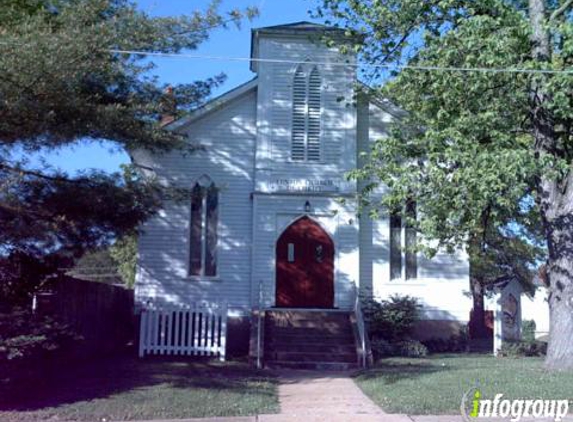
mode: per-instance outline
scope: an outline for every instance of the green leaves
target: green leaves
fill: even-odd
[[[86,250],[108,243],[120,234],[131,230],[155,212],[159,204],[159,187],[150,182],[135,180],[131,170],[127,171],[124,178],[118,174],[108,174],[92,171],[76,177],[70,177],[62,173],[46,175],[19,167],[2,164],[0,168],[0,178],[5,184],[1,192],[0,215],[3,229],[0,235],[0,242],[3,246],[5,253],[20,251],[39,257],[53,253],[60,252],[69,256],[79,256]]]
[[[210,29],[239,22],[245,14],[251,16],[256,12],[250,9],[243,12],[231,11],[229,15],[220,14],[215,2],[203,13],[197,12],[188,16],[168,17],[152,17],[138,10],[130,2],[122,0],[83,0],[77,1],[41,2],[41,6],[31,10],[27,7],[13,8],[11,14],[1,16],[0,51],[0,141],[4,143],[19,143],[30,149],[59,146],[72,143],[83,137],[108,140],[130,148],[168,149],[181,145],[181,139],[172,133],[159,129],[157,121],[160,113],[164,87],[146,74],[154,66],[145,56],[114,53],[109,50],[138,50],[148,52],[174,53],[186,49],[194,49],[208,38]],[[210,93],[212,89],[224,82],[224,76],[220,75],[209,79],[173,87],[180,112],[199,105]]]
[[[410,196],[415,197],[420,209],[419,230],[428,238],[437,240],[442,247],[449,248],[466,244],[469,238],[480,236],[492,227],[503,227],[519,217],[522,200],[534,193],[540,176],[550,175],[557,179],[566,177],[572,158],[570,154],[573,80],[570,75],[537,75],[501,71],[497,69],[567,69],[572,32],[570,21],[554,23],[555,53],[551,63],[539,63],[531,58],[530,26],[528,17],[516,2],[488,0],[478,2],[444,1],[427,2],[382,0],[363,2],[330,1],[323,1],[322,13],[331,16],[342,25],[364,32],[366,39],[360,46],[363,60],[370,63],[402,63],[444,70],[403,70],[391,79],[381,79],[379,71],[367,72],[368,79],[380,82],[375,95],[387,98],[407,113],[393,126],[388,138],[375,140],[365,166],[352,173],[351,177],[368,181],[369,189],[362,194],[364,202],[374,206],[371,194],[376,184],[386,187],[385,194],[377,205],[380,209],[391,209],[402,204]],[[531,87],[535,85],[550,92],[546,106],[560,134],[559,149],[553,154],[538,153],[532,130]]]
[[[126,233],[133,233],[140,224],[157,210],[162,198],[176,193],[165,192],[151,180],[141,179],[133,168],[126,167],[123,175],[88,171],[74,177],[48,168],[30,168],[25,156],[82,142],[109,142],[127,150],[144,149],[159,151],[188,147],[183,138],[160,127],[159,117],[165,110],[165,87],[149,74],[154,65],[145,55],[113,52],[112,50],[135,50],[147,52],[172,53],[194,49],[208,38],[213,28],[239,24],[242,19],[256,15],[256,9],[219,13],[219,1],[212,2],[204,11],[182,16],[153,17],[137,9],[134,3],[126,0],[9,0],[0,11],[0,227],[0,284],[8,286],[19,283],[24,296],[44,278],[67,266],[89,249],[106,246]],[[189,73],[190,83],[173,86],[173,96],[178,114],[202,104],[214,88],[224,82],[226,76],[219,74],[205,80],[194,81]],[[12,264],[19,261],[27,263],[25,274]],[[11,156],[15,149],[24,158],[16,162]]]
[[[110,247],[109,251],[111,256],[117,265],[119,273],[123,281],[128,288],[133,288],[135,283],[135,279],[137,259],[137,234],[128,234],[119,239]]]

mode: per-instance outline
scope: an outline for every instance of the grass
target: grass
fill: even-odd
[[[264,372],[256,371],[241,363],[200,363],[182,359],[175,360],[122,358],[96,363],[86,363],[80,366],[64,367],[55,367],[36,377],[32,382],[6,383],[0,386],[0,420],[18,422],[48,420],[101,421],[105,420],[164,419],[221,416],[241,416],[277,412],[278,406],[275,380]]]
[[[421,359],[391,358],[382,360],[372,369],[357,374],[356,381],[363,391],[387,412],[418,415],[427,414],[459,414],[462,397],[465,392],[477,386],[480,390],[484,399],[492,399],[498,393],[504,394],[503,399],[566,399],[573,400],[573,373],[548,373],[543,368],[543,360],[538,358],[498,358],[480,355],[442,355]]]

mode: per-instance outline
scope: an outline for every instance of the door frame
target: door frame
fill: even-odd
[[[298,309],[312,310],[314,309],[326,311],[335,310],[339,309],[339,290],[337,287],[339,280],[339,256],[338,237],[318,219],[323,218],[332,219],[337,227],[339,224],[337,213],[301,213],[283,212],[275,214],[275,235],[273,243],[272,268],[272,301],[274,309],[290,309],[283,307],[278,307],[276,302],[277,272],[276,273],[277,265],[276,261],[278,240],[287,229],[294,223],[300,219],[306,217],[319,226],[330,238],[333,243],[334,248],[333,265],[333,304],[332,308],[295,308]],[[286,219],[281,221],[281,217]],[[286,224],[280,224],[286,221]]]

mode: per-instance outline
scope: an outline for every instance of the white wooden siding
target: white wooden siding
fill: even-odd
[[[256,194],[255,199],[255,209],[254,224],[256,228],[253,242],[254,248],[257,252],[253,257],[253,278],[252,287],[253,303],[258,305],[259,293],[259,287],[261,287],[264,306],[275,306],[275,264],[276,242],[281,233],[294,221],[304,215],[304,205],[307,200],[311,203],[312,210],[308,215],[320,224],[332,238],[335,246],[335,286],[335,306],[342,309],[351,309],[353,305],[353,286],[357,284],[359,277],[359,261],[358,228],[355,211],[356,205],[353,201],[349,201],[344,205],[340,205],[335,198],[316,197],[299,195],[272,195]]]
[[[192,124],[186,131],[191,142],[204,148],[187,155],[177,152],[153,156],[153,168],[160,179],[169,186],[191,187],[196,180],[204,174],[208,175],[220,190],[217,277],[188,277],[190,202],[178,203],[168,203],[158,215],[146,223],[139,244],[139,260],[136,289],[136,299],[142,303],[148,298],[154,298],[156,302],[181,304],[197,301],[217,302],[227,300],[231,309],[246,311],[250,306],[250,278],[252,202],[249,196],[253,190],[253,176],[256,128],[255,121],[256,89]]]
[[[295,162],[291,161],[293,80],[297,65],[288,63],[258,63],[259,72],[258,109],[257,113],[258,123],[257,161],[256,187],[258,191],[267,191],[271,180],[288,178],[294,175],[301,178],[343,179],[344,173],[355,167],[356,136],[355,109],[346,106],[352,99],[356,73],[353,67],[343,67],[326,64],[320,66],[321,90],[321,116],[320,129],[321,155],[319,165],[315,162]],[[342,55],[334,48],[330,49],[312,42],[305,38],[270,37],[260,39],[259,44],[260,57],[268,59],[283,59],[303,63],[307,59],[326,63],[339,62],[354,58]],[[348,186],[348,192],[354,191],[356,187],[351,182]],[[307,65],[306,77],[312,67]]]
[[[425,258],[423,254],[418,254],[418,278],[409,280],[389,280],[389,216],[385,215],[374,221],[368,217],[368,210],[364,210],[360,222],[360,268],[362,288],[372,291],[375,297],[382,299],[397,294],[418,297],[424,306],[423,312],[425,319],[468,321],[472,302],[466,293],[469,289],[469,259],[463,251],[458,251],[454,254],[438,253],[432,260]],[[358,107],[358,154],[362,151],[368,152],[373,141],[386,137],[393,117],[377,104],[361,101]],[[384,189],[380,188],[374,193],[374,198],[380,198],[384,193]]]
[[[139,245],[139,262],[136,283],[136,298],[141,303],[152,297],[156,303],[228,302],[231,312],[245,313],[258,304],[261,285],[265,306],[273,306],[275,298],[275,246],[279,235],[288,224],[305,213],[304,204],[308,199],[312,208],[311,214],[331,235],[335,244],[335,306],[350,310],[353,305],[353,284],[359,282],[362,287],[371,288],[376,296],[384,298],[396,293],[414,295],[423,300],[426,318],[467,320],[472,301],[464,295],[469,286],[469,266],[467,257],[462,253],[453,255],[441,254],[431,261],[419,256],[417,280],[389,280],[388,219],[386,215],[372,222],[364,211],[359,221],[354,197],[357,187],[355,182],[345,182],[345,174],[356,167],[361,151],[368,151],[371,142],[385,135],[393,117],[375,104],[359,103],[358,109],[350,104],[357,75],[352,67],[321,65],[321,162],[296,162],[291,160],[293,78],[296,64],[260,62],[258,66],[257,84],[188,124],[177,125],[178,130],[188,133],[189,141],[204,148],[188,155],[177,152],[162,155],[134,154],[137,161],[152,168],[163,182],[171,186],[190,187],[202,174],[207,174],[221,190],[219,202],[219,240],[217,278],[188,277],[189,229],[189,203],[172,203],[146,224]],[[267,59],[281,58],[302,63],[306,60],[325,62],[354,60],[336,51],[313,43],[303,37],[269,36],[259,39],[259,57]],[[272,190],[272,183],[280,179],[333,181],[340,189],[335,192],[307,193]],[[336,200],[341,196],[347,197],[344,205]]]

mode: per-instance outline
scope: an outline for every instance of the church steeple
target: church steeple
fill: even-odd
[[[284,37],[293,38],[300,37],[320,41],[320,37],[324,36],[345,38],[345,31],[339,28],[306,21],[293,22],[295,23],[256,28],[251,31],[251,59],[263,58],[260,49],[260,39],[264,37],[270,37],[277,38]],[[258,72],[258,61],[252,61],[250,68],[253,72]]]

